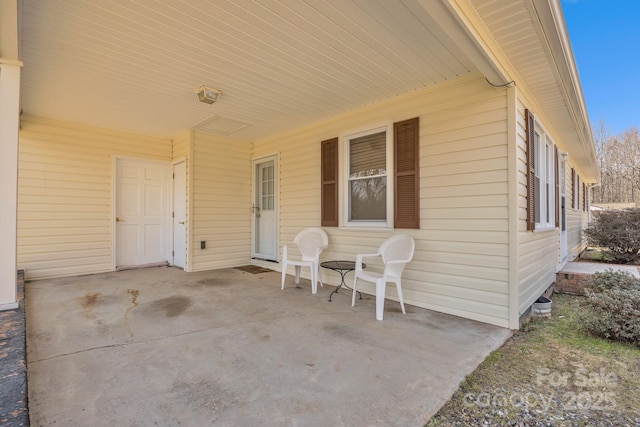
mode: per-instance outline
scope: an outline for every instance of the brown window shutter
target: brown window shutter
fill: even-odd
[[[535,185],[535,156],[534,149],[535,119],[532,113],[528,109],[525,110],[526,122],[526,136],[527,158],[527,230],[534,230],[535,226],[535,196],[536,192]]]
[[[554,164],[555,172],[555,227],[560,227],[560,201],[559,168],[559,152],[557,147],[555,147],[555,166]]]
[[[586,193],[586,185],[584,182],[582,185],[583,190],[582,195],[582,202],[583,200],[582,206],[583,204],[582,209],[584,211],[586,211],[586,202],[587,198]]]
[[[576,191],[575,193],[576,187],[575,182],[576,176],[575,169],[573,168],[571,169],[572,175],[571,181],[572,193],[572,208],[576,209],[574,208],[577,206],[576,199]]]
[[[338,227],[338,137],[321,142],[321,225],[329,227]]]
[[[394,199],[394,228],[420,229],[419,194],[419,117],[411,119],[394,123],[394,180],[395,184]]]

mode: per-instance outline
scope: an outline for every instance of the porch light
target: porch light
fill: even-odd
[[[211,104],[215,103],[221,95],[222,91],[218,89],[214,89],[203,85],[199,88],[196,91],[199,101],[204,103]]]

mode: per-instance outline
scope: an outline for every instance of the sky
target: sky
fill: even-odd
[[[640,128],[640,0],[561,0],[564,17],[581,83],[589,118],[593,129],[599,127],[599,122],[603,120],[609,135],[617,135],[632,127]]]

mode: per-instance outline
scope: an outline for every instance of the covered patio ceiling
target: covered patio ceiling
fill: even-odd
[[[22,82],[22,110],[27,114],[163,137],[174,137],[198,125],[220,130],[234,138],[252,141],[303,126],[477,70],[480,54],[472,46],[462,47],[451,42],[450,36],[462,37],[462,30],[440,0],[354,1],[197,1],[151,0],[125,1],[23,0],[21,4],[21,56],[24,63]],[[203,84],[223,91],[220,100],[212,106],[198,102],[195,90]]]

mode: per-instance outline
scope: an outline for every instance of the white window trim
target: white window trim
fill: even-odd
[[[339,181],[341,184],[339,190],[339,228],[387,230],[392,230],[394,222],[394,198],[393,137],[393,122],[386,122],[384,123],[361,128],[340,134],[339,137]],[[387,216],[386,221],[349,221],[349,175],[348,171],[349,159],[349,142],[351,139],[384,131],[386,132],[386,166],[387,176],[386,202]]]
[[[534,231],[549,231],[555,229],[555,211],[556,207],[555,182],[555,145],[541,126],[536,122],[535,129],[535,133],[539,135],[539,140],[536,165],[540,165],[540,181],[537,190],[539,193],[539,197],[535,207],[536,211],[536,217],[539,212],[540,220],[535,222]],[[548,213],[548,217],[544,222],[545,213]]]

